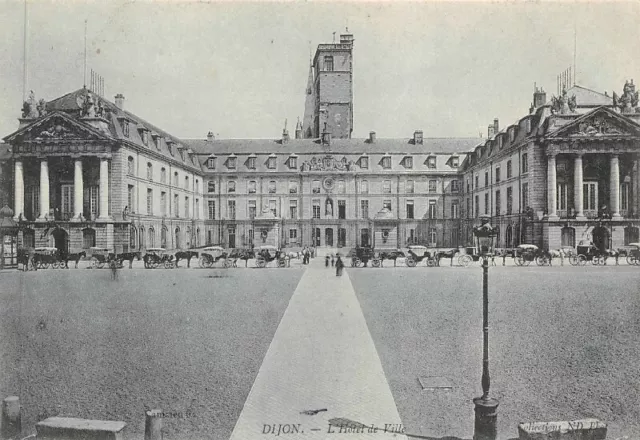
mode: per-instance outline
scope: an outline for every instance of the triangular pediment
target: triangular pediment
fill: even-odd
[[[629,118],[605,107],[600,107],[564,125],[546,136],[547,139],[560,138],[573,138],[577,139],[584,138],[615,137],[640,137],[640,125]]]
[[[61,140],[67,141],[78,140],[113,140],[112,138],[96,128],[81,120],[77,120],[63,112],[58,111],[46,115],[33,121],[12,134],[4,138],[4,141],[8,143],[20,143],[34,141]]]

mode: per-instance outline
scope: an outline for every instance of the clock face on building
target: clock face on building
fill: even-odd
[[[334,119],[336,123],[340,123],[342,119],[342,117],[340,113],[336,113],[334,117]]]
[[[329,192],[332,191],[335,185],[335,182],[333,178],[331,177],[326,177],[323,181],[323,186],[325,190]]]

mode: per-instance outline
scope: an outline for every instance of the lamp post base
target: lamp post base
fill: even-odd
[[[490,398],[484,399],[481,397],[473,399],[475,407],[475,424],[473,440],[495,440],[497,436],[497,408],[499,404],[498,400]]]

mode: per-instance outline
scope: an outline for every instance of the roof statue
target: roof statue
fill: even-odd
[[[638,107],[639,93],[636,89],[632,78],[631,81],[626,81],[623,88],[623,92],[622,96],[618,96],[614,91],[613,96],[613,100],[614,106],[620,108],[623,113],[639,113],[640,111]]]
[[[566,96],[568,95],[566,89],[563,88],[562,95],[557,97],[553,96],[552,99],[552,113],[557,114],[563,114],[574,113],[577,106],[576,98],[574,94],[570,97]]]
[[[44,115],[46,111],[46,103],[43,98],[37,103],[33,89],[31,90],[27,99],[23,104],[22,111],[22,118],[37,118]]]

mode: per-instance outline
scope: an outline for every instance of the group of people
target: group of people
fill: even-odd
[[[307,246],[306,246],[302,249],[303,265],[309,264],[310,259],[312,255],[312,250]]]
[[[341,258],[340,254],[332,254],[330,255],[326,255],[325,258],[325,267],[329,268],[329,264],[331,264],[331,267],[335,267],[336,271],[336,276],[342,276],[343,271],[344,267],[344,263]]]

